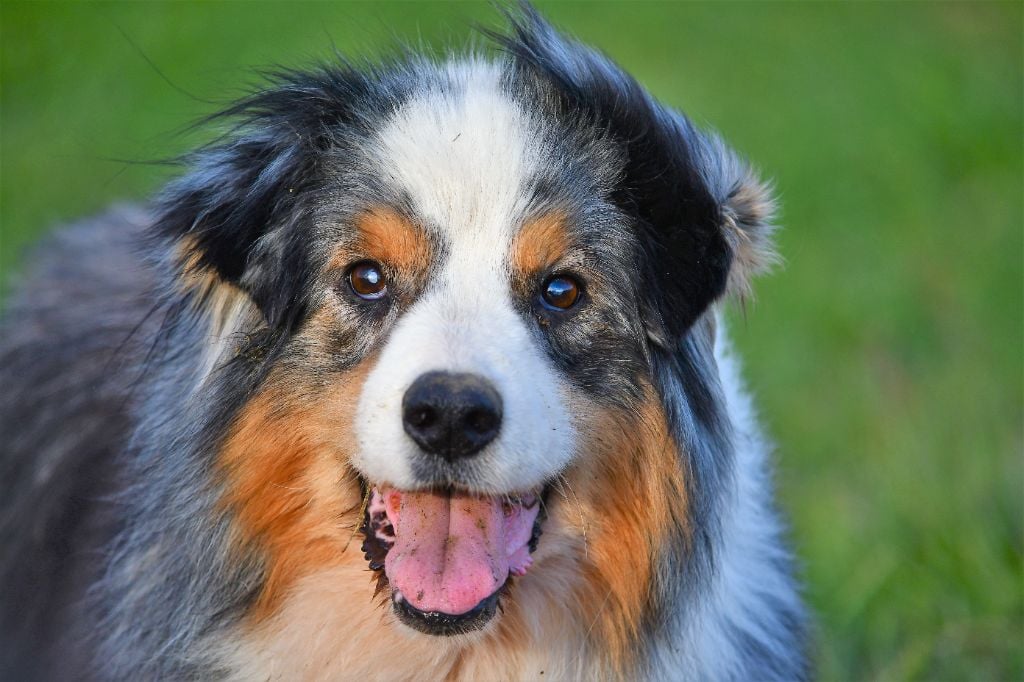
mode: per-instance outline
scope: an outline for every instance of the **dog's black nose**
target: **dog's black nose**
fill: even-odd
[[[403,399],[403,422],[406,433],[425,451],[439,456],[449,461],[474,455],[495,438],[500,428],[502,417],[502,398],[492,384],[482,377],[472,374],[434,371],[420,376],[407,390]]]

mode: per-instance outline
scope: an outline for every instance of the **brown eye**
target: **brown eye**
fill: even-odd
[[[387,284],[379,265],[373,262],[367,261],[358,263],[351,268],[348,275],[349,284],[353,292],[362,299],[369,300],[381,299],[387,292]]]
[[[564,275],[559,275],[547,280],[543,287],[542,296],[545,303],[554,308],[564,310],[572,307],[578,300],[580,293],[580,285],[574,278]]]

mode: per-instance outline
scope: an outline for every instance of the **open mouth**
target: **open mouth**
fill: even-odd
[[[400,620],[414,629],[433,635],[463,634],[483,627],[494,615],[501,595],[512,577],[525,575],[532,563],[531,553],[536,547],[541,531],[541,495],[534,493],[518,495],[479,496],[452,490],[405,491],[375,487],[370,489],[362,529],[364,540],[362,548],[372,570],[378,571],[380,580],[390,586],[393,605]]]

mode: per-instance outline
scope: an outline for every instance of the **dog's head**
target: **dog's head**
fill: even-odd
[[[360,542],[403,623],[431,635],[467,632],[490,621],[500,594],[513,603],[561,589],[584,590],[561,598],[610,612],[607,637],[624,641],[641,625],[657,580],[656,558],[665,546],[689,541],[700,494],[700,467],[690,461],[682,428],[713,417],[713,370],[687,366],[686,339],[706,350],[707,307],[729,289],[744,295],[749,277],[769,262],[770,197],[746,167],[714,137],[652,99],[633,79],[593,51],[564,39],[528,11],[500,41],[505,55],[496,61],[411,62],[363,71],[339,65],[279,75],[274,84],[225,112],[238,124],[192,158],[193,169],[163,195],[157,228],[175,244],[182,282],[207,324],[196,390],[223,403],[215,448],[225,514],[266,563],[254,613],[273,614],[304,577],[350,559]],[[664,373],[680,373],[689,390],[666,388]],[[350,549],[347,544],[358,525],[363,533]]]

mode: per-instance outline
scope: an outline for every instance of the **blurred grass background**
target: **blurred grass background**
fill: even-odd
[[[776,180],[783,206],[780,246],[788,266],[760,283],[757,303],[734,317],[733,330],[765,421],[779,445],[778,482],[818,623],[817,661],[823,680],[1024,679],[1024,470],[1024,275],[1022,4],[1017,2],[869,3],[697,3],[539,4],[551,20],[609,53],[659,97],[720,132]],[[452,3],[22,3],[5,0],[0,7],[0,261],[6,281],[15,277],[23,247],[59,222],[100,210],[114,200],[141,199],[168,177],[166,169],[115,161],[165,158],[200,139],[180,132],[186,124],[237,94],[253,79],[251,66],[298,65],[329,54],[332,43],[346,54],[379,54],[400,39],[440,47],[466,45],[473,21],[494,26],[498,19],[488,5]]]

